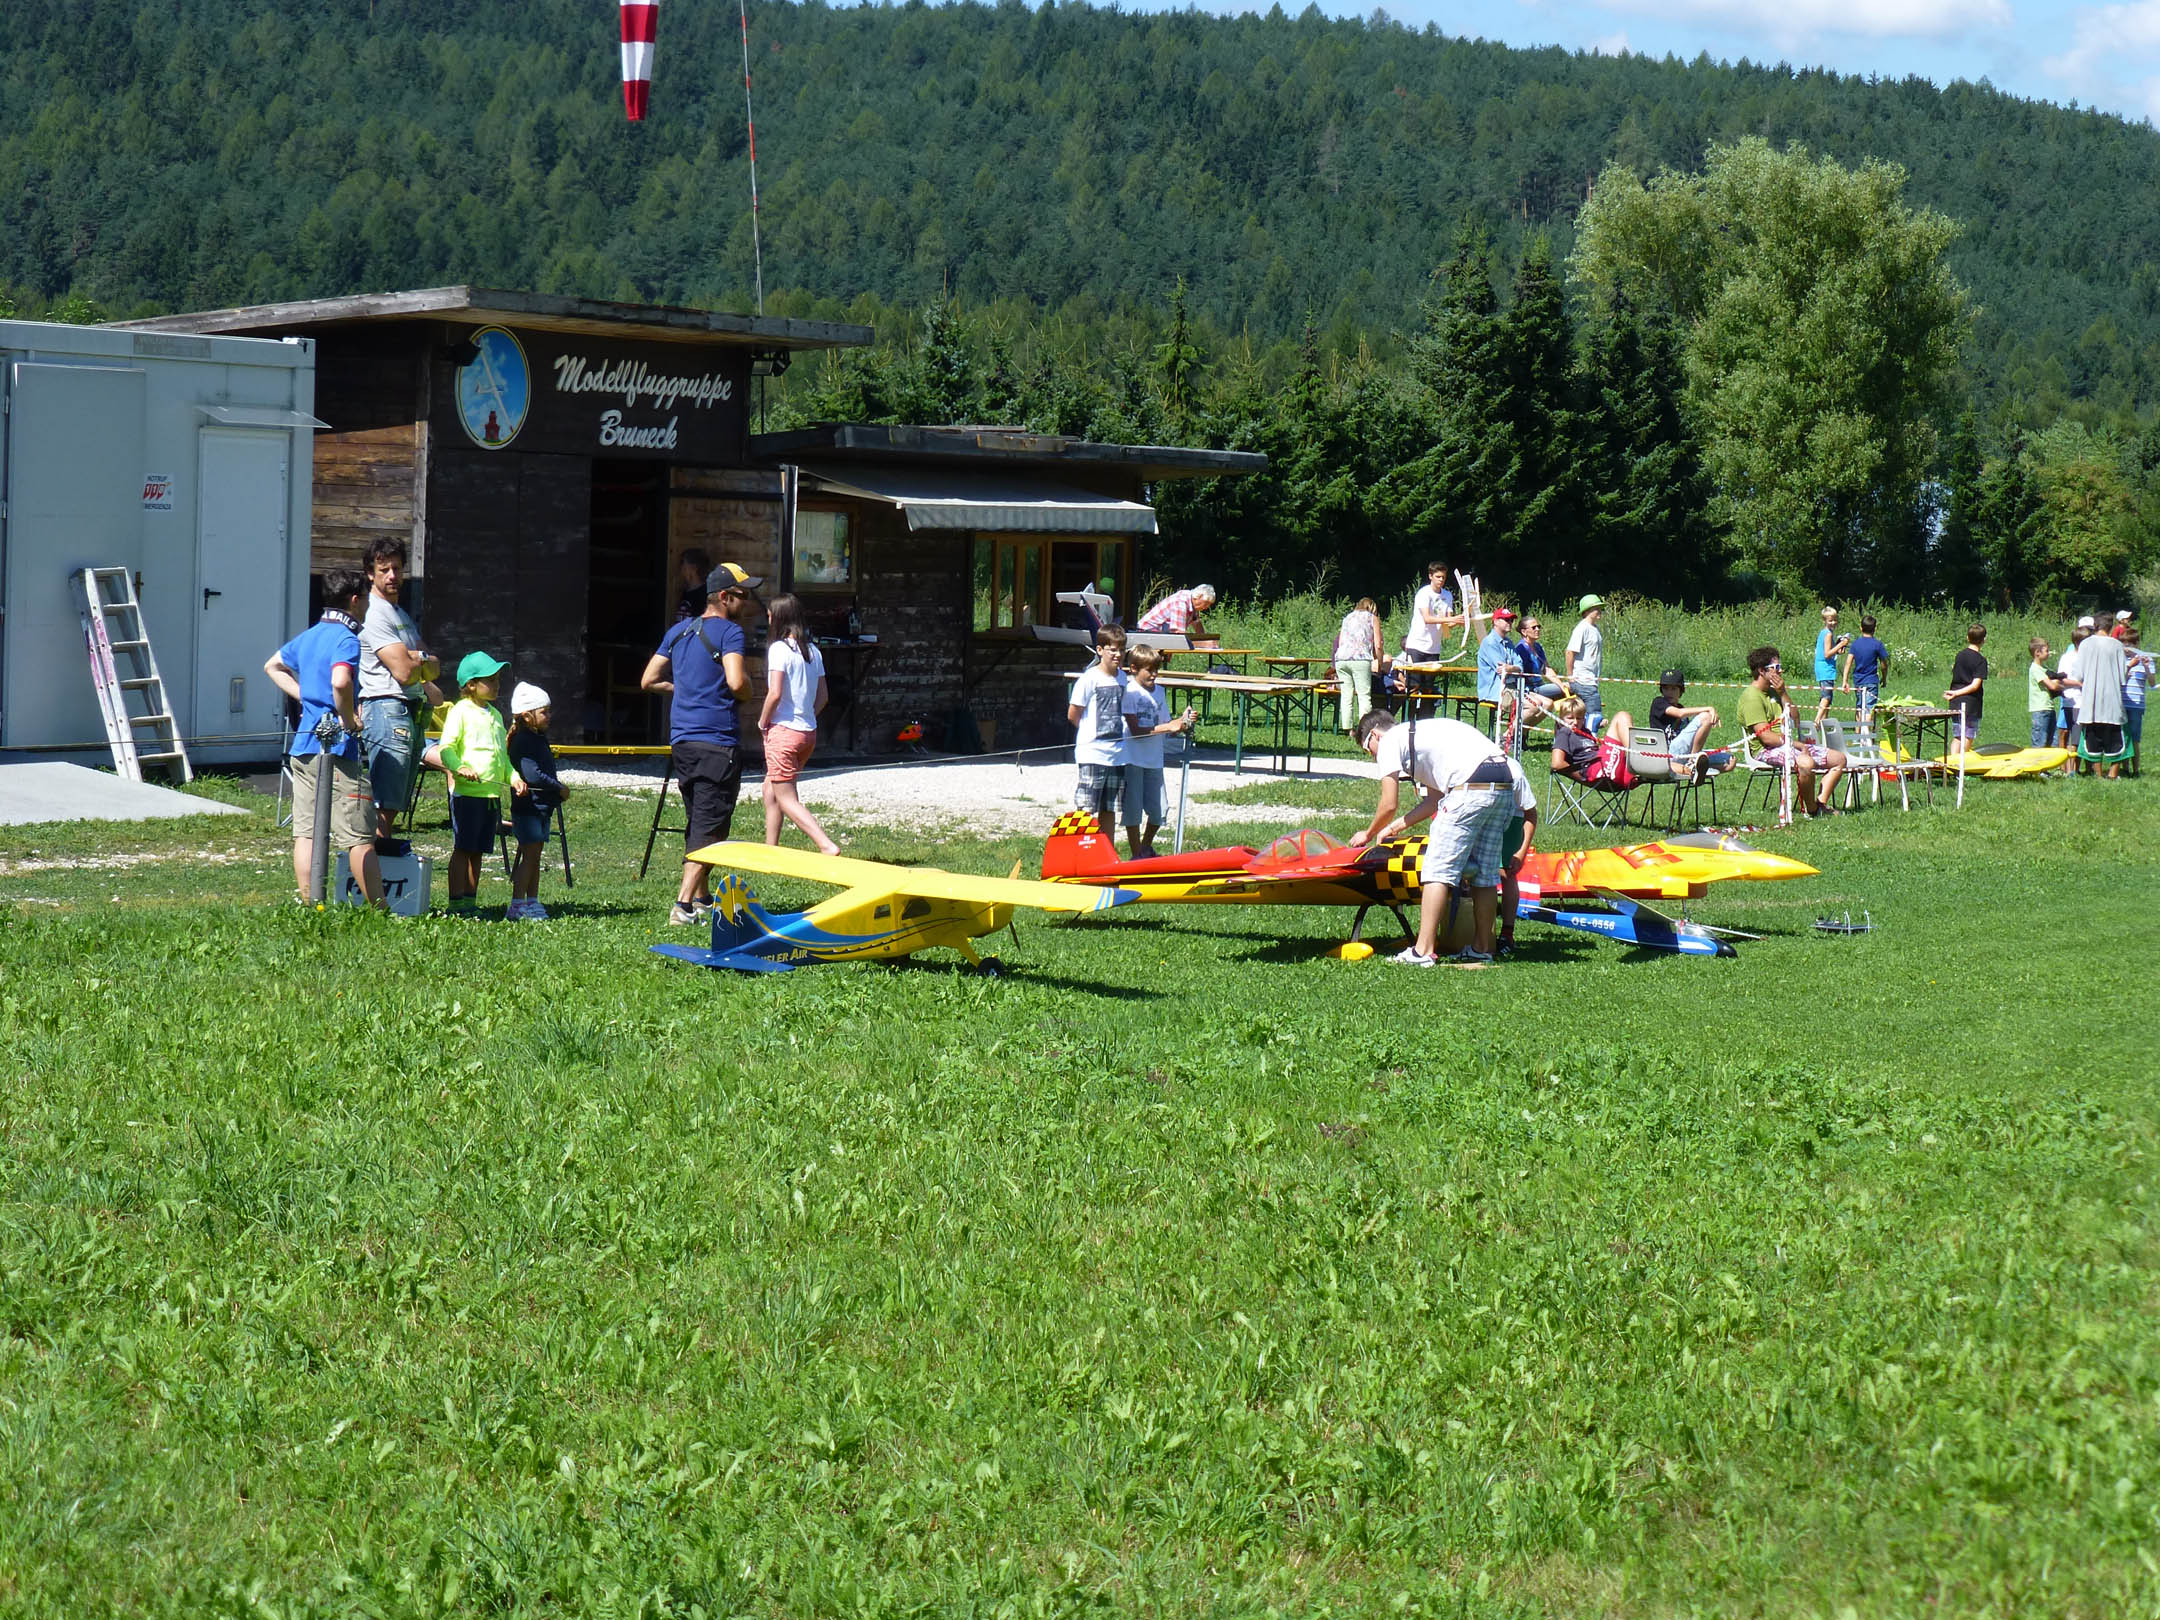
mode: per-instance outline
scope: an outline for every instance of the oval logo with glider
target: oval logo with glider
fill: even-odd
[[[477,351],[474,359],[460,368],[457,380],[457,398],[460,420],[473,443],[492,450],[509,445],[523,425],[530,407],[532,390],[529,366],[521,344],[513,333],[498,326],[478,328],[470,338]]]

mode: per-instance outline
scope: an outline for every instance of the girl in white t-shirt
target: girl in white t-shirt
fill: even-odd
[[[839,848],[799,799],[796,783],[816,744],[817,716],[827,704],[828,692],[822,655],[809,635],[800,602],[793,594],[780,594],[769,603],[768,688],[759,720],[767,761],[764,781],[765,843],[778,845],[783,817],[809,836],[822,854],[837,855]]]

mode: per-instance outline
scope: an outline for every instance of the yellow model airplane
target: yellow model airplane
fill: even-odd
[[[652,945],[652,952],[713,968],[773,973],[812,963],[898,959],[932,948],[957,949],[978,972],[999,974],[1002,964],[978,954],[971,941],[1008,925],[1017,906],[1071,914],[1099,911],[1138,900],[1136,891],[957,874],[933,868],[913,868],[747,842],[727,841],[692,851],[690,858],[716,867],[711,948],[665,943]],[[739,873],[742,868],[840,886],[845,891],[805,911],[772,915],[763,908]]]

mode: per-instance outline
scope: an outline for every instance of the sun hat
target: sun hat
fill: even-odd
[[[706,586],[709,595],[729,590],[756,591],[764,582],[763,577],[750,575],[736,563],[724,562],[715,567],[707,577]]]
[[[1660,686],[1684,687],[1686,683],[1684,675],[1678,669],[1668,668],[1662,672],[1658,682]]]
[[[505,662],[494,658],[485,652],[477,650],[466,655],[458,666],[457,678],[460,688],[477,679],[492,677],[508,666]]]
[[[1586,613],[1594,609],[1601,608],[1605,605],[1602,598],[1595,594],[1586,594],[1579,600],[1578,611]]]
[[[550,695],[543,689],[534,684],[520,681],[514,688],[511,699],[511,710],[513,714],[526,714],[551,707]]]
[[[2084,615],[2077,620],[2076,628],[2090,631],[2095,628],[2095,619],[2090,615]]]

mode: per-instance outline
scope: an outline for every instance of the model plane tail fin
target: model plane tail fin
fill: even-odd
[[[1094,878],[1109,872],[1119,864],[1115,845],[1091,812],[1073,809],[1061,815],[1054,824],[1044,846],[1041,874],[1045,881]]]

